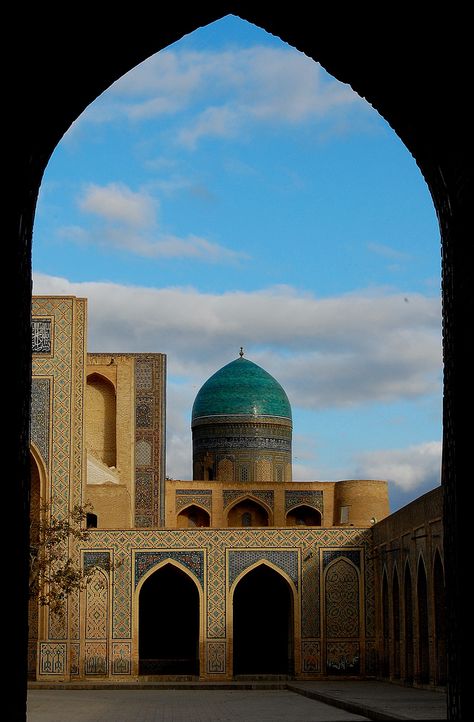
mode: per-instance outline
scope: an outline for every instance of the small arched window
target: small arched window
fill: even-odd
[[[88,529],[97,528],[98,522],[98,518],[96,514],[92,513],[87,513],[86,516],[86,528]]]
[[[248,527],[252,526],[252,517],[250,512],[244,512],[241,517],[241,522],[243,527]]]

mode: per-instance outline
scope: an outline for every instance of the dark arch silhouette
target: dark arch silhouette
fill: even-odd
[[[470,486],[462,483],[469,473],[471,462],[471,432],[465,421],[466,395],[471,390],[473,253],[472,232],[472,157],[472,131],[467,92],[471,73],[468,9],[446,5],[442,13],[414,14],[411,8],[392,7],[388,22],[374,30],[372,7],[357,5],[340,10],[337,5],[321,7],[318,24],[311,19],[312,8],[298,5],[259,7],[254,2],[202,2],[184,10],[168,5],[161,16],[159,6],[146,10],[136,5],[131,13],[110,15],[109,7],[94,7],[93,22],[87,10],[75,14],[73,25],[52,6],[11,6],[7,23],[12,38],[22,44],[23,63],[15,63],[7,78],[5,131],[9,152],[4,159],[4,174],[7,179],[3,219],[4,236],[10,239],[2,255],[9,277],[6,333],[13,358],[9,378],[9,390],[14,402],[4,435],[12,470],[4,501],[18,522],[9,541],[19,551],[5,560],[4,574],[19,594],[6,597],[4,613],[9,620],[6,643],[10,653],[10,668],[16,671],[10,682],[10,719],[26,719],[26,663],[27,623],[29,430],[31,365],[30,351],[31,241],[36,198],[46,162],[64,133],[85,107],[121,75],[152,54],[200,26],[232,12],[282,38],[322,64],[327,71],[350,85],[383,115],[413,155],[429,187],[436,208],[442,236],[444,345],[443,458],[444,511],[447,606],[447,641],[450,672],[448,682],[448,719],[459,718],[465,689],[462,671],[468,667],[468,637],[461,632],[470,626],[466,596],[461,594],[462,568],[462,535],[468,524]]]
[[[236,585],[233,596],[233,663],[234,675],[292,675],[294,670],[293,651],[294,647],[293,630],[294,623],[292,590],[282,575],[265,564],[260,564],[242,577]]]
[[[442,685],[446,684],[446,611],[444,602],[445,596],[444,572],[439,550],[436,550],[433,568],[433,587],[434,609],[434,635],[435,639],[436,683]]]
[[[287,526],[301,525],[304,526],[321,526],[322,520],[321,513],[316,509],[308,505],[300,505],[291,509],[290,509],[286,515],[286,522]]]
[[[413,598],[412,577],[408,562],[405,567],[404,582],[404,636],[405,652],[404,656],[405,662],[405,668],[404,679],[407,683],[412,684],[414,677],[414,636],[413,603]]]
[[[400,679],[400,652],[401,632],[400,609],[400,587],[397,567],[394,567],[392,585],[392,606],[393,628],[393,675],[394,679]]]
[[[425,566],[421,556],[418,562],[417,583],[417,605],[418,627],[418,674],[419,682],[423,684],[428,684],[430,677],[429,650],[429,633],[428,610],[428,594],[426,572]]]
[[[145,580],[139,592],[139,675],[199,675],[199,593],[195,583],[190,576],[173,564],[169,563],[161,567]]]
[[[269,526],[269,514],[264,505],[249,497],[240,500],[229,509],[227,515],[227,526],[232,527],[251,526],[256,527]]]
[[[389,604],[389,597],[387,573],[384,567],[382,578],[382,625],[383,647],[382,670],[382,675],[384,678],[388,678],[390,674],[390,627]]]
[[[38,553],[40,542],[40,534],[41,510],[42,500],[41,475],[39,467],[39,461],[34,454],[30,452],[31,475],[30,498],[30,541],[31,547],[35,554]],[[33,598],[29,599],[28,610],[28,677],[34,679],[36,675],[37,655],[37,646],[39,630],[39,606],[38,597],[36,594]]]
[[[186,527],[210,527],[210,513],[198,505],[192,504],[180,511],[177,518],[179,528]]]

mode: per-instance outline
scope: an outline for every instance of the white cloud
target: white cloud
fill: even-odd
[[[178,142],[193,148],[199,139],[206,136],[227,137],[245,128],[248,122],[294,124],[331,118],[335,128],[341,125],[341,118],[354,110],[361,111],[366,105],[352,89],[327,75],[316,62],[294,49],[286,46],[279,48],[262,45],[250,47],[211,51],[188,51],[176,49],[165,50],[148,59],[117,81],[96,101],[88,108],[81,121],[101,123],[122,118],[135,122],[186,111],[192,118],[186,121],[177,137]],[[346,132],[348,123],[342,123]]]
[[[410,255],[393,248],[385,244],[370,242],[367,245],[367,249],[373,253],[380,256],[391,260],[404,261],[409,259]]]
[[[145,288],[108,283],[90,282],[73,283],[63,278],[34,274],[34,293],[75,295],[88,298],[89,316],[89,350],[101,352],[162,352],[168,354],[168,473],[175,478],[189,478],[191,473],[190,414],[195,395],[204,381],[221,366],[236,357],[242,344],[247,356],[264,367],[280,381],[288,393],[293,409],[322,410],[441,395],[440,300],[411,293],[409,305],[402,294],[374,293],[354,293],[326,299],[318,299],[284,287],[245,293],[203,294],[191,288]],[[403,491],[439,483],[440,443],[433,442],[403,449],[377,451],[361,454],[352,468],[337,470],[338,478],[386,478]],[[320,463],[314,441],[299,437],[295,428],[294,479],[316,479]]]
[[[170,355],[171,373],[193,379],[205,379],[217,368],[237,355],[240,345],[244,346],[248,355],[275,375],[286,389],[293,405],[311,408],[326,408],[400,399],[414,399],[440,391],[441,377],[440,305],[438,299],[412,294],[407,305],[402,294],[374,293],[355,293],[322,300],[281,286],[254,292],[201,293],[191,288],[144,288],[107,283],[76,283],[44,276],[35,276],[36,292],[73,294],[89,297],[90,347],[98,351],[160,351]]]
[[[110,183],[104,186],[100,186],[96,184],[88,184],[78,200],[78,206],[84,212],[93,214],[109,222],[121,223],[137,228],[150,226],[155,220],[157,201],[145,192],[135,192],[123,183]]]
[[[95,216],[98,220],[96,225],[92,224],[87,229],[80,226],[64,226],[58,230],[58,236],[76,243],[88,243],[112,249],[124,250],[140,256],[152,258],[190,258],[212,263],[233,262],[245,258],[245,254],[238,252],[204,238],[191,234],[185,237],[181,237],[168,233],[164,233],[159,229],[157,218],[158,201],[146,191],[133,191],[123,183],[110,183],[103,186],[88,184],[83,191],[77,201],[81,211]]]
[[[223,106],[219,107],[209,107],[200,113],[192,125],[183,127],[177,134],[177,139],[179,143],[189,148],[195,148],[199,140],[204,137],[215,137],[228,138],[236,136],[241,124],[241,118],[239,113],[234,109],[228,106]]]
[[[364,478],[386,479],[395,486],[406,492],[422,488],[430,488],[440,484],[441,441],[431,441],[401,449],[389,449],[366,452],[360,455],[358,459],[357,476]]]

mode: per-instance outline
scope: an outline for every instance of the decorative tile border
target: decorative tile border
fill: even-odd
[[[224,674],[226,670],[226,642],[225,641],[209,641],[207,644],[207,652],[206,656],[207,662],[207,672],[210,674]]]
[[[302,672],[305,673],[321,673],[321,644],[320,640],[303,640],[301,644],[301,650]]]
[[[277,550],[243,551],[229,550],[229,559],[228,585],[231,586],[237,577],[246,569],[262,559],[270,562],[284,571],[292,580],[298,589],[298,551]]]
[[[323,511],[323,492],[320,490],[306,490],[302,491],[298,490],[287,490],[285,493],[285,512],[287,512],[291,509],[299,505],[307,504],[313,507],[322,513]]]
[[[201,551],[179,551],[171,550],[163,551],[137,552],[135,556],[135,589],[141,578],[154,566],[168,559],[176,560],[191,571],[197,578],[203,587],[204,583],[204,553]]]
[[[112,674],[117,675],[127,675],[131,674],[131,642],[112,642]]]
[[[42,642],[40,645],[40,674],[51,675],[61,675],[65,674],[66,670],[67,644],[63,642]]]

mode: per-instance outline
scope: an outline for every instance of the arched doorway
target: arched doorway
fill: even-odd
[[[407,683],[412,684],[414,676],[414,645],[413,614],[412,601],[413,597],[412,590],[412,582],[409,564],[407,563],[405,568],[404,583],[404,632],[405,654],[405,671],[404,678]]]
[[[194,504],[185,508],[178,514],[177,523],[178,528],[197,527],[210,527],[210,516],[208,512],[200,507]]]
[[[227,525],[230,527],[242,527],[244,526],[255,527],[269,526],[269,516],[267,511],[264,506],[251,499],[244,499],[232,507],[229,511],[227,517]]]
[[[393,674],[394,678],[399,679],[400,677],[400,599],[400,591],[398,573],[397,569],[395,566],[393,575],[392,592],[392,604],[393,626]]]
[[[233,665],[234,675],[292,675],[294,671],[294,619],[292,590],[283,576],[265,564],[261,564],[250,571],[238,582],[233,595]]]
[[[444,573],[439,551],[437,550],[435,555],[435,559],[433,569],[433,582],[434,616],[435,648],[436,670],[436,683],[442,685],[446,685],[446,623],[445,594]]]
[[[418,675],[420,683],[425,684],[429,682],[430,673],[429,656],[429,641],[428,608],[427,585],[425,566],[422,559],[420,557],[418,566],[417,583],[417,601],[418,623]]]
[[[139,597],[139,675],[199,675],[199,595],[197,587],[191,577],[172,563],[168,563],[153,573],[142,585]]]
[[[384,678],[388,678],[390,674],[390,636],[389,613],[389,603],[388,582],[385,568],[383,572],[382,593],[382,621],[383,643],[382,671],[382,675]]]
[[[295,507],[288,512],[286,516],[286,526],[321,526],[321,513],[317,510],[307,505],[302,505]]]

